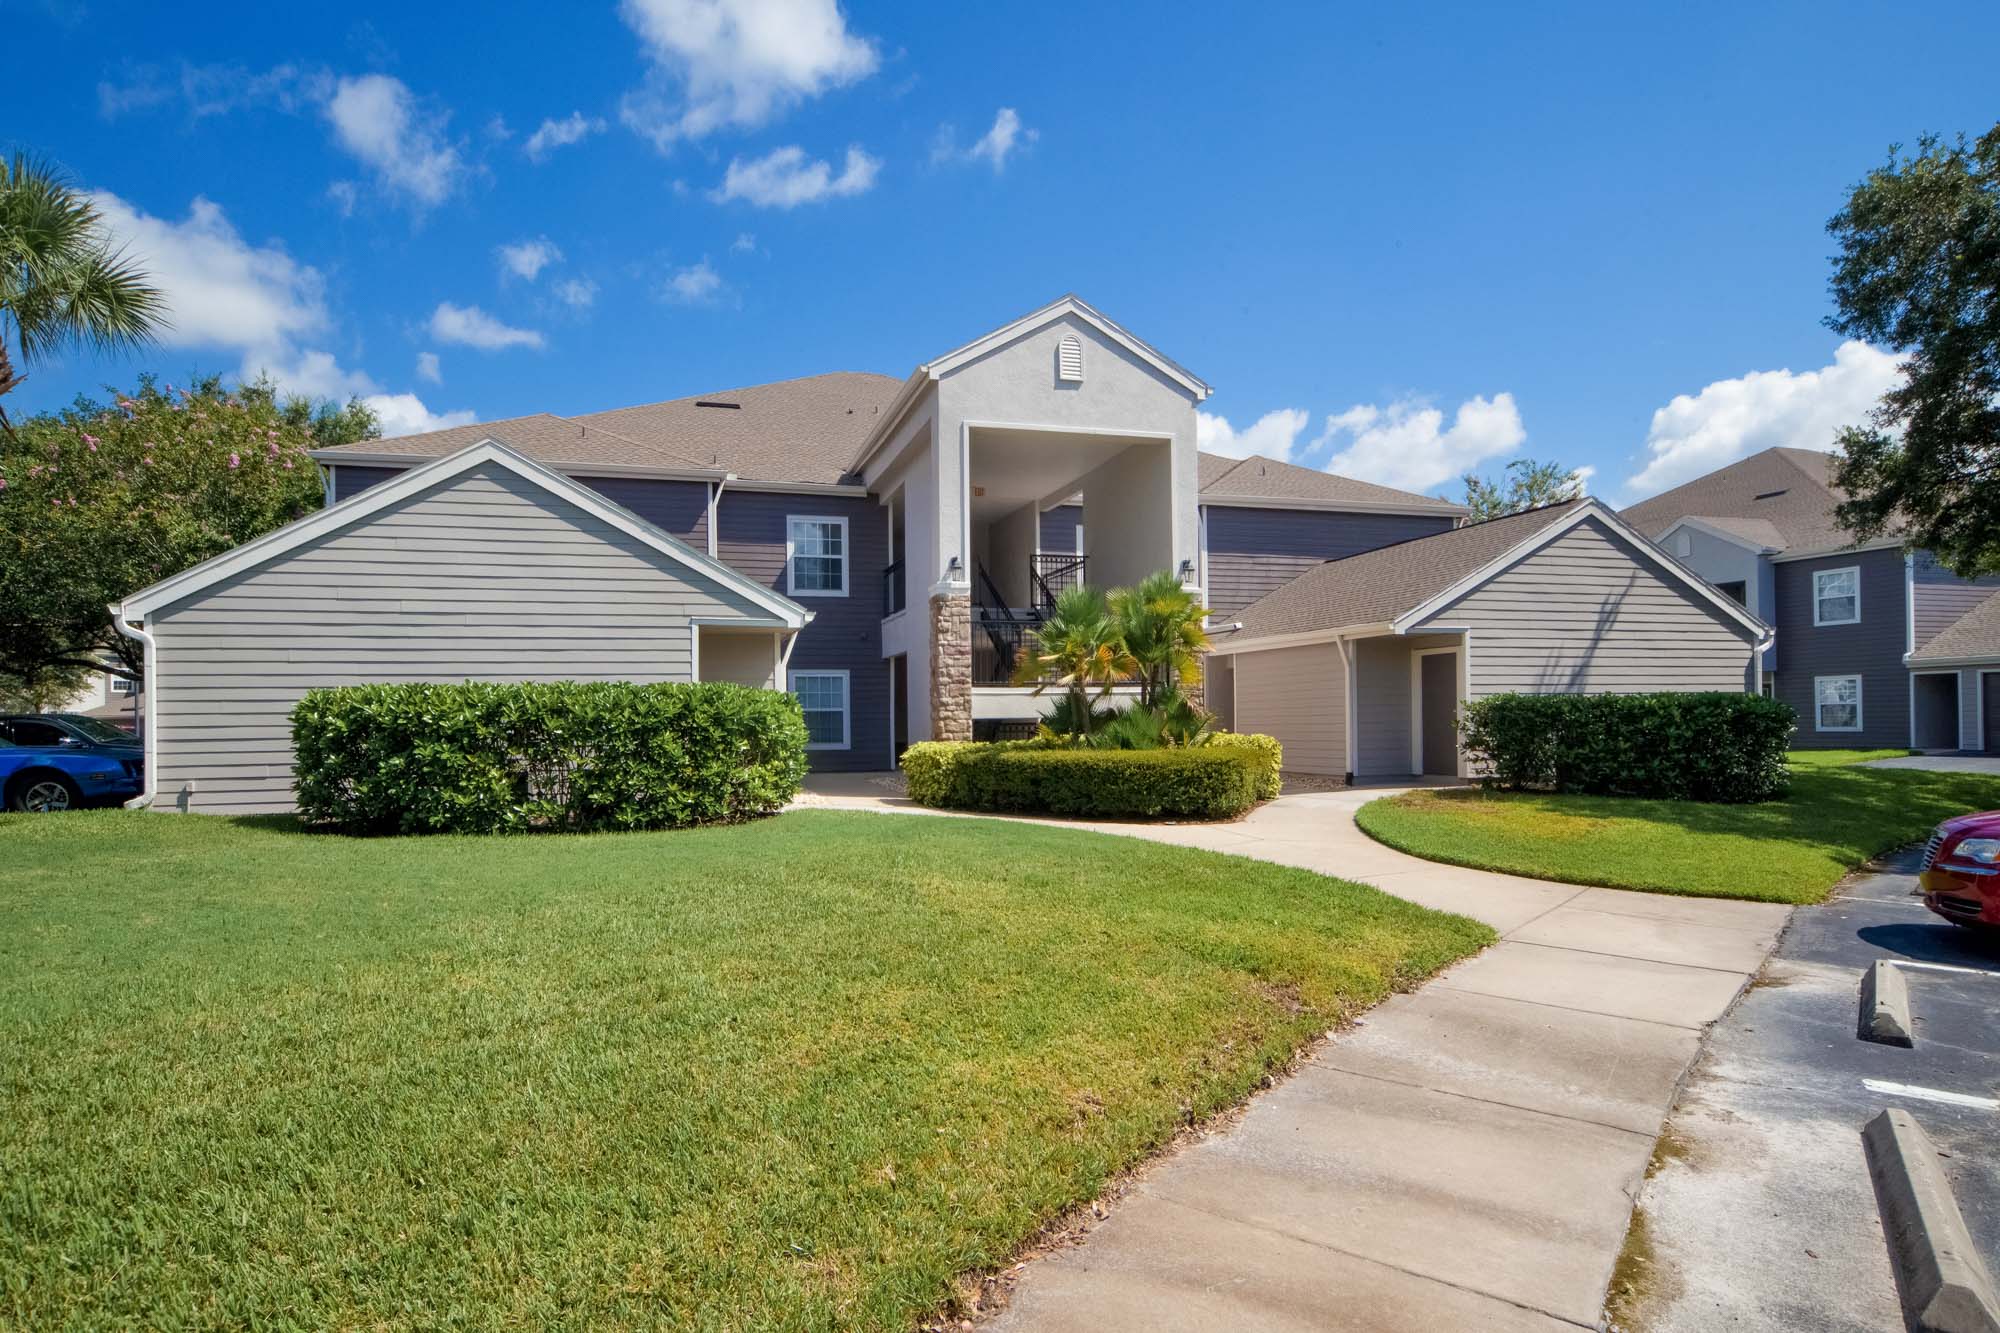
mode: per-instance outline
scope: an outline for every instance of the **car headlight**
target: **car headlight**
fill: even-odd
[[[1990,865],[2000,861],[2000,839],[1988,838],[1971,838],[1960,842],[1952,850],[1951,855],[1955,858],[1986,865]]]

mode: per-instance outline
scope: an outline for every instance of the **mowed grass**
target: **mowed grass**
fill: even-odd
[[[955,1275],[1001,1262],[1042,1224],[1198,1118],[1246,1096],[1303,1041],[1491,940],[1485,927],[1304,871],[1127,839],[993,821],[806,811],[734,828],[596,837],[351,839],[303,834],[288,822],[95,812],[0,818],[0,1327],[903,1328],[949,1299]]]
[[[1791,794],[1779,802],[1738,805],[1449,789],[1413,792],[1369,802],[1356,815],[1361,828],[1382,843],[1427,859],[1558,881],[1668,893],[1792,903],[1818,903],[1847,872],[1882,853],[1924,838],[1939,819],[2000,806],[2000,776],[1860,767],[1859,761],[1908,753],[1904,751],[1794,751]]]

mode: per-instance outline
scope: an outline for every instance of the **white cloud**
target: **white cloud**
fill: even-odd
[[[756,247],[756,239],[753,233],[743,232],[738,235],[732,243],[730,249],[732,253],[747,253],[754,252]]]
[[[789,209],[802,204],[862,194],[872,187],[882,163],[857,146],[848,148],[843,169],[837,177],[826,160],[808,160],[802,147],[786,146],[749,162],[732,158],[721,185],[709,193],[717,203],[741,198],[757,206]]]
[[[575,278],[556,283],[552,290],[557,299],[574,309],[586,309],[594,303],[598,290],[596,282],[583,278]]]
[[[587,117],[580,111],[575,111],[561,120],[545,119],[523,145],[523,151],[533,161],[540,163],[556,148],[571,146],[594,134],[601,133],[606,129],[606,122],[600,118]]]
[[[712,302],[720,293],[723,287],[722,279],[705,258],[701,263],[680,268],[670,276],[661,291],[663,298],[678,304],[706,304]]]
[[[496,253],[505,271],[532,283],[544,268],[561,260],[563,254],[546,236],[496,247]]]
[[[1308,424],[1309,415],[1305,410],[1285,408],[1271,411],[1240,432],[1234,429],[1225,417],[1202,412],[1197,412],[1197,444],[1202,451],[1238,458],[1260,455],[1280,461],[1288,461],[1299,436]]]
[[[872,41],[850,33],[836,0],[622,0],[621,17],[638,36],[652,68],[644,86],[624,98],[620,119],[665,152],[678,139],[697,139],[724,128],[748,129],[763,125],[796,103],[861,80],[876,70],[880,59]]]
[[[1591,465],[1583,465],[1573,469],[1572,474],[1577,481],[1582,493],[1590,494],[1590,483],[1597,473],[1596,467]]]
[[[301,344],[331,330],[321,277],[313,267],[299,263],[276,241],[255,247],[244,240],[217,204],[197,195],[185,219],[178,222],[147,215],[112,193],[98,191],[90,196],[112,238],[164,294],[171,324],[158,335],[167,348],[220,349],[240,356],[238,378],[248,381],[267,375],[282,392],[316,399],[361,396],[388,419],[378,400],[388,399],[398,421],[416,421],[423,404],[414,394],[386,395],[367,373],[343,368],[331,352]],[[469,412],[424,418],[455,424],[457,419],[472,420]]]
[[[358,188],[354,182],[345,180],[336,180],[328,185],[326,193],[343,219],[351,217],[357,205],[359,196]]]
[[[416,373],[419,378],[432,383],[442,383],[440,359],[436,352],[425,351],[419,353],[416,360]]]
[[[406,195],[424,207],[441,203],[455,188],[466,171],[457,149],[444,138],[445,114],[425,111],[405,84],[384,74],[339,79],[325,112],[342,147],[374,171],[385,188]]]
[[[1333,442],[1336,450],[1323,465],[1326,471],[1412,491],[1424,491],[1455,479],[1486,460],[1513,452],[1527,437],[1512,395],[1502,392],[1490,399],[1478,395],[1459,405],[1448,427],[1443,411],[1414,399],[1399,400],[1384,407],[1360,405],[1329,417],[1318,443]]]
[[[415,434],[471,424],[477,420],[476,413],[467,409],[434,414],[414,393],[391,394],[378,393],[365,396],[363,402],[377,415],[383,438]]]
[[[251,107],[270,106],[292,113],[328,97],[333,79],[325,69],[309,69],[286,63],[258,73],[239,65],[212,64],[198,65],[183,61],[171,76],[157,65],[127,66],[125,82],[100,81],[97,89],[100,113],[108,120],[130,112],[148,110],[173,102],[182,102],[191,118],[199,119]]]
[[[958,161],[974,162],[985,161],[998,173],[1003,170],[1009,156],[1017,146],[1032,143],[1038,138],[1038,131],[1023,127],[1016,109],[1004,106],[997,112],[994,122],[987,132],[971,145],[961,150],[958,146],[955,127],[949,124],[941,126],[933,144],[931,158],[934,163]]]
[[[431,335],[442,343],[468,346],[488,351],[520,346],[539,348],[545,343],[540,332],[508,326],[476,306],[462,307],[445,301],[437,306],[428,324]]]
[[[1832,364],[1810,372],[1758,371],[1712,383],[1693,395],[1679,395],[1654,413],[1646,441],[1646,463],[1625,487],[1630,499],[1644,498],[1768,448],[1778,446],[1830,451],[1839,428],[1865,424],[1869,412],[1901,376],[1900,360],[1892,354],[1859,341],[1847,341],[1837,349]]]
[[[194,197],[185,220],[176,222],[145,214],[117,196],[100,190],[90,196],[111,236],[166,295],[171,326],[160,334],[168,347],[218,346],[239,349],[288,350],[295,339],[322,331],[328,324],[322,277],[313,267],[296,262],[276,241],[257,248],[244,241],[220,206],[202,196]]]

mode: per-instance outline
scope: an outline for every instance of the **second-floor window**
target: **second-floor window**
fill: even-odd
[[[787,593],[796,596],[846,596],[848,589],[848,556],[847,519],[835,517],[791,516],[788,520],[787,558]]]
[[[1858,566],[1815,571],[1813,575],[1813,623],[1817,626],[1852,624],[1860,621],[1860,595]]]

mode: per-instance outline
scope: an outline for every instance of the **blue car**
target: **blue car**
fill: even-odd
[[[123,754],[109,747],[65,746],[24,746],[0,739],[0,799],[8,810],[39,813],[55,812],[136,797],[143,790],[143,759]]]

